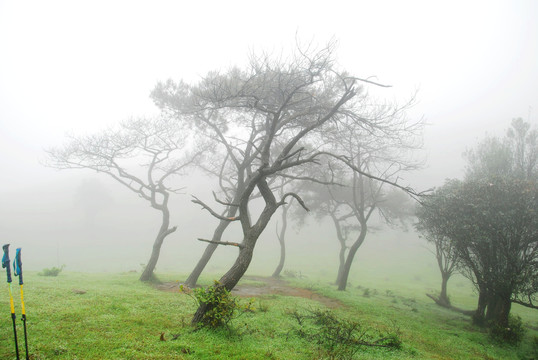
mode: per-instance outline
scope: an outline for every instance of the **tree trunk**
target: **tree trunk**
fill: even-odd
[[[367,230],[367,226],[366,222],[361,223],[361,228],[360,233],[357,239],[354,244],[350,248],[347,257],[342,273],[340,280],[339,278],[338,289],[340,291],[345,291],[346,289],[349,274],[352,263],[355,255],[357,251],[362,244],[366,236]]]
[[[273,195],[265,181],[261,180],[257,185],[264,198],[266,205],[255,224],[247,227],[250,223],[248,217],[248,201],[254,187],[253,186],[245,192],[242,197],[242,202],[239,208],[240,216],[245,216],[245,218],[241,218],[244,236],[237,259],[230,269],[220,278],[218,286],[224,286],[229,292],[233,289],[247,270],[252,259],[254,248],[259,237],[266,227],[272,216],[278,207]],[[192,320],[192,324],[197,324],[202,320],[206,312],[210,310],[210,305],[201,303]]]
[[[473,323],[480,326],[483,326],[485,322],[485,312],[487,305],[488,301],[488,298],[486,292],[482,290],[479,290],[479,295],[477,308],[474,315],[473,316]]]
[[[215,286],[224,286],[229,292],[234,288],[246,271],[252,259],[254,244],[251,245],[241,248],[238,256],[235,262],[228,272],[219,280],[220,284]],[[197,324],[202,320],[206,312],[210,310],[211,304],[207,304],[201,303],[196,312],[192,320],[192,324]],[[255,243],[256,239],[249,239]],[[247,241],[243,242],[247,244]]]
[[[442,273],[442,279],[441,290],[439,298],[440,301],[445,303],[446,305],[450,305],[450,301],[447,294],[447,284],[450,277],[450,274],[446,273]]]
[[[339,266],[337,276],[335,283],[337,285],[339,284],[343,271],[346,259],[345,254],[347,248],[346,245],[346,238],[342,232],[341,226],[339,221],[333,212],[330,213],[332,219],[334,223],[337,234],[337,238],[340,244],[339,259]]]
[[[219,244],[210,243],[206,248],[202,256],[193,270],[185,282],[185,285],[193,289],[196,285],[199,277],[208,263]],[[212,241],[221,241],[224,232],[231,222],[229,221],[221,220],[218,225],[213,234]],[[227,213],[227,217],[234,217],[237,211],[237,207],[231,207]]]
[[[488,302],[486,315],[485,319],[488,326],[495,325],[500,326],[506,328],[508,327],[508,319],[511,308],[511,303],[510,296],[495,295],[490,297]]]
[[[280,258],[279,263],[272,275],[272,277],[279,277],[282,270],[284,266],[286,254],[285,240],[285,236],[287,227],[287,214],[289,206],[284,205],[282,208],[282,227],[278,236],[280,247]]]
[[[340,242],[339,261],[339,266],[336,280],[335,284],[337,285],[340,284],[341,279],[344,271],[346,256],[345,258],[345,253],[347,248],[345,244],[345,242]]]
[[[146,266],[139,279],[141,281],[149,281],[154,280],[154,270],[159,258],[161,247],[164,240],[168,235],[176,231],[177,227],[169,228],[169,217],[170,217],[168,209],[165,207],[161,210],[163,215],[162,224],[155,240],[150,258]]]

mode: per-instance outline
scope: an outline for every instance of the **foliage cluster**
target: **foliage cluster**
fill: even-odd
[[[473,282],[479,294],[477,309],[473,317],[475,323],[487,325],[493,338],[511,343],[517,343],[522,337],[518,333],[517,320],[508,318],[512,302],[538,310],[536,303],[538,292],[538,216],[538,186],[536,175],[538,171],[538,131],[530,129],[530,125],[521,119],[515,119],[505,138],[487,138],[474,149],[466,153],[469,163],[464,180],[449,179],[444,185],[423,201],[417,212],[418,221],[417,229],[436,245],[436,254],[443,279],[440,303],[450,307],[446,289],[446,282],[456,268]]]
[[[231,321],[238,316],[246,312],[253,310],[252,299],[245,304],[241,304],[238,298],[231,295],[231,292],[224,287],[219,281],[214,280],[214,286],[196,288],[191,291],[182,285],[180,287],[181,291],[188,294],[196,301],[199,306],[206,305],[208,309],[204,314],[201,320],[195,324],[199,327],[206,327],[214,329],[224,327],[228,327]]]
[[[515,345],[519,344],[522,340],[526,332],[524,325],[520,316],[515,316],[509,315],[508,327],[504,327],[497,324],[493,325],[490,330],[491,338],[500,343],[506,343],[511,345]]]
[[[38,274],[41,276],[55,277],[59,275],[65,266],[66,265],[63,265],[60,267],[45,268]]]

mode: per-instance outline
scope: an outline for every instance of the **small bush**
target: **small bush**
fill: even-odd
[[[522,317],[509,315],[508,327],[496,325],[491,326],[490,331],[490,337],[497,342],[502,343],[506,343],[512,345],[516,345],[520,343],[523,338],[526,331],[522,322]]]
[[[50,268],[46,268],[41,271],[38,275],[43,276],[55,277],[59,275],[65,266],[66,265],[62,265],[60,268],[54,267]]]
[[[361,346],[374,347],[380,347],[398,349],[401,347],[401,341],[397,330],[387,334],[382,334],[371,329],[365,329],[360,323],[353,320],[340,318],[331,311],[327,310],[314,309],[310,310],[308,314],[302,314],[296,310],[290,313],[298,322],[301,328],[298,331],[299,335],[311,341],[315,341],[318,345],[327,352],[330,358],[339,359],[352,359]]]
[[[195,299],[199,306],[206,305],[208,309],[201,320],[198,324],[199,327],[208,327],[214,329],[222,327],[227,327],[231,320],[235,318],[239,314],[249,311],[252,311],[252,300],[245,305],[241,305],[236,297],[233,297],[229,291],[216,280],[215,279],[214,285],[206,288],[197,288],[191,291],[184,288],[182,284],[180,287],[180,291],[185,292]]]

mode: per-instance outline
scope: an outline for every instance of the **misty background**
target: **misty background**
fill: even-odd
[[[306,1],[258,3],[242,1],[184,3],[171,1],[116,1],[112,2],[32,1],[17,2],[0,0],[0,241],[24,248],[25,269],[34,270],[65,264],[68,271],[138,271],[148,259],[161,217],[147,202],[104,175],[87,170],[60,171],[44,167],[45,149],[65,143],[67,133],[82,135],[106,129],[128,118],[158,113],[148,96],[159,79],[195,81],[209,71],[245,64],[251,52],[288,53],[297,42],[323,44],[332,39],[338,40],[336,55],[342,68],[362,77],[393,86],[379,91],[379,97],[403,102],[418,90],[416,105],[408,113],[409,119],[425,117],[424,149],[416,156],[424,160],[424,168],[399,180],[419,191],[442,185],[445,178],[462,177],[464,164],[461,154],[486,135],[503,135],[513,118],[520,117],[537,127],[538,123],[538,5],[536,1]],[[165,240],[157,268],[157,272],[190,272],[206,246],[195,238],[210,238],[218,221],[191,201],[191,193],[211,204],[214,182],[195,172],[175,180],[184,190],[170,199],[171,223],[179,229]],[[386,269],[406,264],[435,270],[433,254],[430,263],[415,264],[427,251],[423,240],[409,227],[408,231],[384,228],[369,236],[358,253],[354,267],[366,271],[380,265]],[[288,255],[286,268],[301,272],[301,264],[314,261],[325,265],[319,271],[337,271],[337,242],[333,225],[311,219],[300,229],[292,224],[287,236]],[[281,216],[277,212],[260,240],[249,272],[269,276],[278,262],[279,247],[275,229]],[[220,246],[206,271],[223,273],[235,258],[238,249]],[[232,229],[224,234],[223,241],[239,241],[239,232]]]

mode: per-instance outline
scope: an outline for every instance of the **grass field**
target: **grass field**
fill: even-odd
[[[140,283],[134,273],[112,274],[94,274],[63,272],[57,277],[44,277],[28,271],[25,277],[25,299],[28,317],[28,330],[31,359],[288,359],[331,359],[331,353],[311,339],[301,336],[299,324],[289,312],[326,308],[322,302],[302,297],[273,294],[262,294],[254,300],[254,312],[244,313],[232,323],[230,330],[195,330],[188,325],[196,306],[192,298],[183,293],[160,290],[148,284]],[[409,287],[380,287],[352,286],[345,292],[338,292],[327,282],[305,278],[287,278],[290,286],[302,287],[336,300],[339,306],[330,310],[343,319],[352,319],[361,323],[362,327],[383,332],[398,332],[402,345],[400,349],[362,347],[355,355],[355,359],[532,359],[536,354],[533,349],[533,337],[538,335],[536,330],[529,329],[523,342],[519,347],[501,346],[493,342],[483,330],[472,325],[469,319],[461,315],[439,308],[423,295],[423,291]],[[0,359],[14,359],[13,334],[9,311],[9,298],[6,283],[0,302],[3,316],[0,320]],[[529,310],[518,307],[513,311],[522,316],[525,324],[536,329],[538,325],[537,315]],[[461,303],[473,304],[472,292],[463,286],[454,288],[453,295]],[[162,281],[177,281],[185,276],[175,274],[160,274]],[[19,347],[24,355],[22,324],[18,321]],[[20,313],[18,286],[14,286],[13,291],[18,315]],[[245,279],[244,284],[263,287],[264,283]],[[212,276],[206,274],[201,282],[210,283]],[[160,339],[162,332],[166,341]]]

